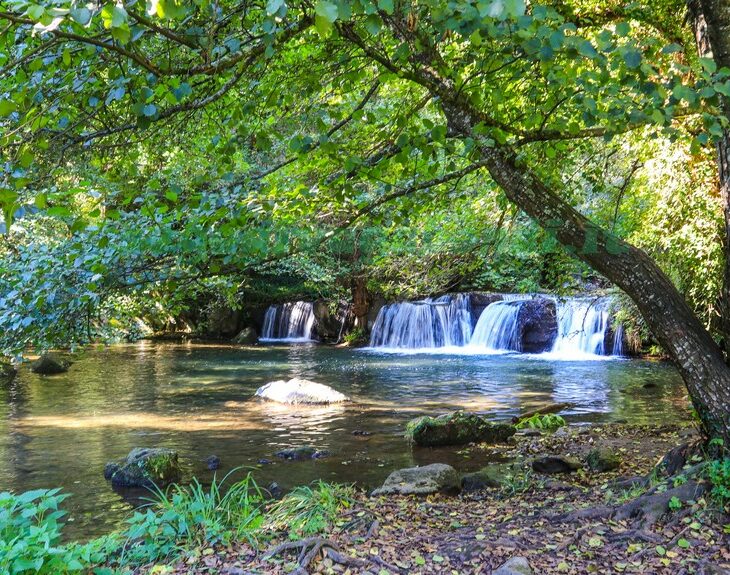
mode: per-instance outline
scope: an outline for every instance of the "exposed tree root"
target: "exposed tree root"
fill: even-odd
[[[399,568],[388,563],[376,555],[365,558],[354,557],[341,553],[339,547],[332,540],[319,537],[311,537],[300,540],[285,542],[275,546],[264,555],[263,559],[267,560],[289,551],[298,551],[298,567],[292,573],[296,575],[307,575],[309,567],[320,554],[329,558],[336,563],[350,567],[366,568],[375,565],[395,573],[402,573]]]

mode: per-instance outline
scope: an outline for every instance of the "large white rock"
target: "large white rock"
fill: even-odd
[[[280,380],[271,382],[261,387],[256,391],[255,395],[259,397],[280,403],[291,404],[322,404],[337,403],[348,401],[348,397],[325,385],[303,379],[293,378],[288,381]]]

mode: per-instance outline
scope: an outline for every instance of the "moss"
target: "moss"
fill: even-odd
[[[508,424],[493,424],[477,414],[458,411],[437,417],[424,416],[409,422],[406,426],[406,437],[415,444],[422,446],[435,446],[462,445],[473,442],[499,443],[504,441],[515,433],[515,426]]]

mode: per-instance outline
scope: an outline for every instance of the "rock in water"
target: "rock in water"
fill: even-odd
[[[206,464],[208,469],[211,470],[218,470],[221,464],[221,458],[215,455],[210,455],[206,460]]]
[[[419,446],[445,446],[462,445],[474,442],[501,443],[516,433],[516,429],[513,425],[501,423],[495,424],[476,414],[458,411],[434,418],[426,416],[418,418],[408,423],[406,429],[406,437]]]
[[[52,354],[44,354],[31,364],[31,370],[35,373],[43,375],[52,375],[64,373],[68,370],[69,366],[68,362],[59,358]]]
[[[294,378],[288,381],[280,380],[271,382],[261,387],[256,391],[255,395],[259,397],[280,403],[291,404],[323,404],[338,403],[348,401],[348,397],[325,385],[302,379]]]
[[[539,473],[547,474],[568,473],[575,471],[583,467],[582,466],[581,462],[574,457],[557,455],[559,456],[545,456],[535,459],[532,463],[533,470]]]
[[[258,342],[258,337],[255,329],[251,327],[247,327],[240,331],[237,336],[232,341],[237,344],[254,344]]]
[[[588,453],[586,460],[588,467],[593,471],[600,473],[614,470],[620,467],[621,460],[618,454],[612,450],[607,448],[595,448]]]
[[[402,495],[426,495],[439,492],[456,493],[460,490],[460,482],[458,474],[454,468],[448,465],[436,463],[421,467],[406,468],[392,472],[381,487],[372,492],[372,496],[397,494]]]
[[[109,463],[105,466],[104,473],[105,478],[111,481],[112,485],[120,487],[149,487],[153,485],[163,486],[178,480],[181,475],[177,452],[169,449],[161,448],[134,448],[129,454],[126,459],[120,463]]]
[[[493,573],[493,575],[532,575],[533,572],[526,558],[522,557],[513,557],[496,569]]]
[[[310,446],[303,446],[281,450],[274,454],[283,459],[299,461],[314,459],[320,459],[329,456],[329,452],[322,450],[318,450],[314,447]]]

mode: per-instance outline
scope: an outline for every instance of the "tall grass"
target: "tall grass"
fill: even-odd
[[[230,543],[236,539],[255,543],[262,525],[264,496],[250,472],[241,480],[231,484],[226,488],[226,484],[231,475],[240,470],[234,469],[221,480],[215,478],[207,489],[195,479],[188,486],[173,485],[164,491],[155,487],[149,505],[142,511],[137,511],[129,521],[130,525],[125,533],[129,541],[119,561],[124,564],[154,561],[175,555],[184,550]]]
[[[331,528],[342,509],[348,508],[352,505],[354,497],[354,490],[352,486],[348,485],[326,483],[320,480],[311,486],[301,486],[294,489],[283,498],[272,505],[268,511],[265,524],[268,528],[276,530],[288,530],[291,537],[321,533]]]

